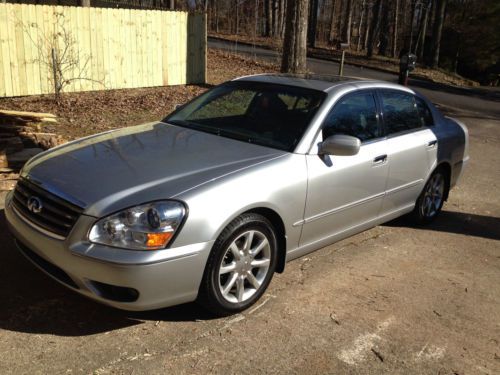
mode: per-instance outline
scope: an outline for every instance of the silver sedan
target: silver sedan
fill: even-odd
[[[196,300],[218,315],[231,314],[249,307],[263,295],[275,272],[283,272],[288,261],[402,215],[411,213],[418,222],[427,224],[437,216],[468,160],[468,135],[466,127],[458,121],[445,117],[426,99],[410,89],[387,82],[305,76],[260,75],[240,78],[215,87],[175,111],[160,122],[117,130],[75,141],[39,155],[28,162],[14,191],[7,197],[6,217],[21,252],[41,269],[66,286],[90,298],[122,309],[143,310],[159,308]]]

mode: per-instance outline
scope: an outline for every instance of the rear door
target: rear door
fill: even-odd
[[[411,209],[423,188],[426,179],[435,161],[437,149],[437,138],[426,122],[428,122],[421,107],[421,99],[408,92],[384,89],[378,90],[378,94],[385,131],[387,138],[387,150],[389,169],[385,198],[382,206],[381,215],[401,210],[407,210]]]

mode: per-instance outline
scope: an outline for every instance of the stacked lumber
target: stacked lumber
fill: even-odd
[[[48,113],[25,112],[19,111],[4,110],[0,109],[0,191],[13,189],[19,176],[19,171],[30,158],[43,151],[66,142],[64,139],[56,134],[52,133],[40,132],[44,123],[57,123],[56,115]]]

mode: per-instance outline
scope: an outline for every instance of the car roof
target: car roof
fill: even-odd
[[[266,74],[268,73],[240,77],[233,80],[234,81],[260,82],[266,83],[286,85],[323,91],[328,93],[347,86],[353,86],[357,88],[390,88],[414,93],[413,91],[400,85],[380,80],[366,79],[358,77],[350,77],[334,75],[300,74]]]

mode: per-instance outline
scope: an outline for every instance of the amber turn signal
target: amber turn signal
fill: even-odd
[[[174,232],[166,232],[162,233],[148,233],[147,235],[148,239],[146,244],[148,248],[156,248],[165,246],[172,236]]]

